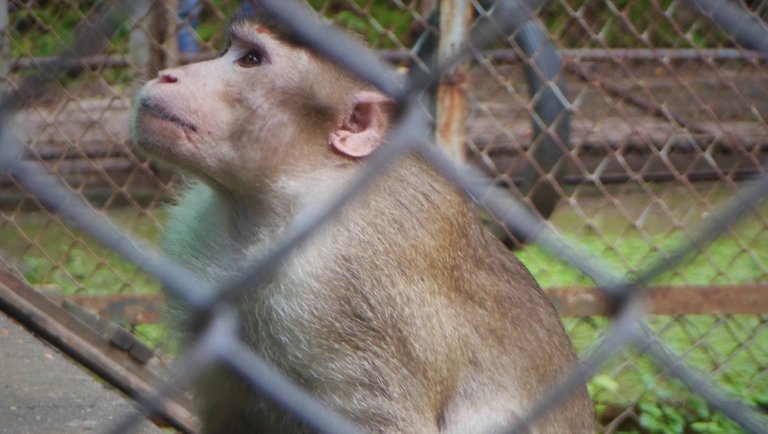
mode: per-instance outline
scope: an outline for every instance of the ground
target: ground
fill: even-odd
[[[4,315],[0,314],[0,384],[0,434],[26,434],[49,433],[67,434],[100,432],[106,432],[133,410],[134,406],[130,400],[92,375],[60,352],[39,340]],[[135,432],[144,434],[164,432],[149,422],[143,422],[140,428]]]

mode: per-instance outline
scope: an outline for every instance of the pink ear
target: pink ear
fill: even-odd
[[[368,155],[380,145],[387,128],[387,110],[392,101],[380,93],[372,91],[361,91],[354,94],[351,110],[345,114],[336,130],[330,133],[329,140],[336,150],[350,157],[363,157]]]

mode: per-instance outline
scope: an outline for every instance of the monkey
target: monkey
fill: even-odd
[[[479,221],[466,197],[417,155],[406,155],[380,175],[370,187],[285,259],[269,278],[249,288],[238,304],[241,340],[330,408],[369,432],[440,433],[497,433],[519,420],[578,359],[555,310],[525,266]],[[187,181],[178,203],[171,207],[162,242],[164,251],[209,284],[217,285],[239,274],[308,211],[350,185],[371,156],[382,146],[392,118],[392,101],[339,66],[303,47],[287,29],[263,17],[236,16],[227,25],[226,49],[218,58],[161,71],[138,91],[132,123],[132,142],[138,150],[179,170]],[[223,368],[210,371],[195,387],[198,414],[205,433],[311,432],[310,428],[253,391],[234,374]],[[592,405],[584,386],[563,404],[532,425],[532,433],[594,433]],[[195,328],[180,311],[176,325],[185,340],[195,339]]]

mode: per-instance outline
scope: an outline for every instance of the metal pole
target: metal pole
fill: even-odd
[[[0,81],[7,81],[11,63],[9,42],[10,38],[9,31],[9,22],[8,9],[9,5],[7,0],[0,0]]]
[[[164,16],[165,26],[165,32],[162,44],[162,49],[164,56],[164,68],[174,67],[179,65],[178,33],[180,25],[178,14],[179,10],[179,4],[178,0],[163,0],[164,7],[162,12]]]
[[[466,96],[465,90],[469,66],[469,62],[465,60],[456,65],[442,77],[437,91],[436,108],[436,138],[438,145],[450,155],[454,160],[463,162],[466,158],[465,146],[466,132],[466,122],[469,110],[469,106]],[[438,63],[442,64],[456,57],[469,37],[469,31],[473,16],[473,9],[470,1],[462,0],[440,0],[439,5],[440,21],[440,35],[438,45]]]
[[[131,31],[129,39],[129,52],[127,57],[133,66],[141,76],[148,76],[150,71],[149,65],[151,56],[150,41],[149,35],[151,30],[151,0],[137,0],[135,3],[135,11],[134,15],[136,19]]]

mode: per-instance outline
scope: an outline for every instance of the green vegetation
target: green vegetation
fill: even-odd
[[[707,21],[673,0],[614,0],[606,2],[591,2],[587,0],[577,0],[566,2],[551,2],[541,12],[542,21],[561,46],[569,48],[634,47],[682,48],[721,46],[729,40]],[[80,0],[58,1],[48,0],[26,1],[10,1],[11,47],[13,57],[55,55],[62,47],[71,43],[76,25],[91,11],[100,4],[100,0]],[[409,47],[413,41],[411,26],[420,12],[412,5],[409,9],[401,2],[386,0],[307,0],[311,6],[335,23],[359,33],[373,46],[379,48]],[[225,18],[239,8],[240,0],[212,0],[204,2],[200,22],[196,29],[200,39],[217,47],[221,44],[220,28]],[[113,40],[109,52],[126,54],[131,23],[126,21]]]
[[[541,17],[551,34],[566,48],[693,48],[719,47],[729,43],[728,38],[713,25],[690,8],[674,0],[613,0],[605,2],[597,2],[586,0],[563,2],[550,2],[541,13]]]
[[[638,417],[629,417],[617,425],[619,432],[669,433],[678,432],[711,433],[738,433],[742,432],[734,422],[711,409],[701,397],[692,393],[679,381],[668,376],[648,358],[636,350],[630,349],[618,354],[602,368],[589,384],[589,391],[595,403],[595,409],[599,419],[609,423],[629,406]],[[768,374],[765,369],[768,358],[768,331],[765,326],[768,318],[745,315],[724,316],[690,315],[683,317],[656,316],[649,319],[649,325],[674,352],[681,355],[685,364],[691,367],[735,397],[763,411],[768,410]],[[566,318],[564,322],[578,350],[583,350],[594,343],[610,324],[606,318],[588,318],[584,319]]]
[[[98,0],[61,1],[40,0],[31,2],[12,1],[10,6],[11,40],[11,57],[36,56],[53,56],[72,43],[77,25],[102,2]],[[333,22],[363,35],[370,44],[383,48],[390,48],[400,44],[409,45],[408,30],[413,20],[413,13],[393,2],[383,1],[347,0],[310,0],[310,4]],[[237,10],[241,2],[236,0],[213,0],[204,2],[200,22],[196,29],[200,40],[219,48],[222,42],[221,28],[227,17]],[[129,35],[132,23],[127,19],[113,39],[109,49],[110,53],[127,53]]]
[[[733,233],[722,236],[676,268],[649,282],[653,285],[676,284],[740,284],[764,281],[768,272],[768,233],[763,222],[757,219],[749,219],[738,224]],[[625,228],[609,225],[581,231],[565,238],[573,241],[587,254],[599,259],[612,270],[631,275],[662,252],[668,251],[687,239],[685,232],[680,229],[642,235],[638,233],[627,233]],[[549,255],[540,246],[529,246],[518,254],[537,277],[543,287],[579,285],[593,285],[591,281],[574,268]],[[561,214],[552,221],[559,228],[563,229],[558,223],[559,219],[572,218]]]
[[[79,231],[67,227],[57,219],[53,219],[44,213],[27,213],[10,215],[4,212],[0,217],[0,237],[3,241],[0,252],[18,261],[16,265],[30,283],[39,287],[56,289],[67,294],[84,293],[90,294],[139,293],[156,292],[160,289],[154,279],[139,271],[136,266],[124,260],[116,254],[92,241]],[[151,241],[157,239],[158,229],[149,219],[143,218],[135,212],[120,210],[109,214],[118,227],[127,228],[138,237]]]

